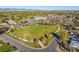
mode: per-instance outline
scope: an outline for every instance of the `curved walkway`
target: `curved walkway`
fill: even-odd
[[[58,23],[58,28],[56,32],[54,33],[57,33],[60,29],[60,25]]]

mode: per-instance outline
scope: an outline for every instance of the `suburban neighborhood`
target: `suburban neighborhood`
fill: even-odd
[[[43,10],[12,10],[14,11],[7,9],[9,10],[2,10],[1,8],[0,15],[0,52],[72,52],[79,51],[79,11],[71,10],[70,11],[66,10],[61,11]]]

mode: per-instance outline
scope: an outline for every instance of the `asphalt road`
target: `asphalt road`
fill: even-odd
[[[16,47],[17,47],[18,51],[23,52],[56,52],[56,45],[57,45],[55,41],[52,41],[50,45],[46,48],[40,49],[36,49],[30,48],[27,46],[17,41],[14,40],[16,39],[11,38],[4,34],[2,34],[1,33],[0,38],[2,38],[2,40],[3,40],[10,43],[12,45]]]

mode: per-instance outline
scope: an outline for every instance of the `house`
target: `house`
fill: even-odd
[[[44,20],[48,17],[44,16],[35,16],[34,19],[37,20],[41,20],[39,19]]]
[[[33,20],[31,19],[26,19],[28,20],[23,20],[21,21],[21,25],[25,26],[33,24]]]
[[[15,21],[11,20],[7,20],[6,22],[11,25],[17,24]]]
[[[12,28],[15,28],[15,24],[16,26],[17,24],[15,21],[11,20],[7,20],[6,23],[1,24],[5,27],[10,28],[8,29]]]
[[[14,26],[7,23],[6,23],[1,24],[5,27],[9,28],[9,29],[14,27]]]
[[[69,47],[71,48],[75,48],[79,49],[79,32],[74,32],[74,33],[69,35],[69,41],[70,39]]]

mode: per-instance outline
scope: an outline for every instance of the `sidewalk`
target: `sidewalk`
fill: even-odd
[[[39,40],[38,42],[41,47],[44,48],[45,48],[45,47],[41,41]]]

